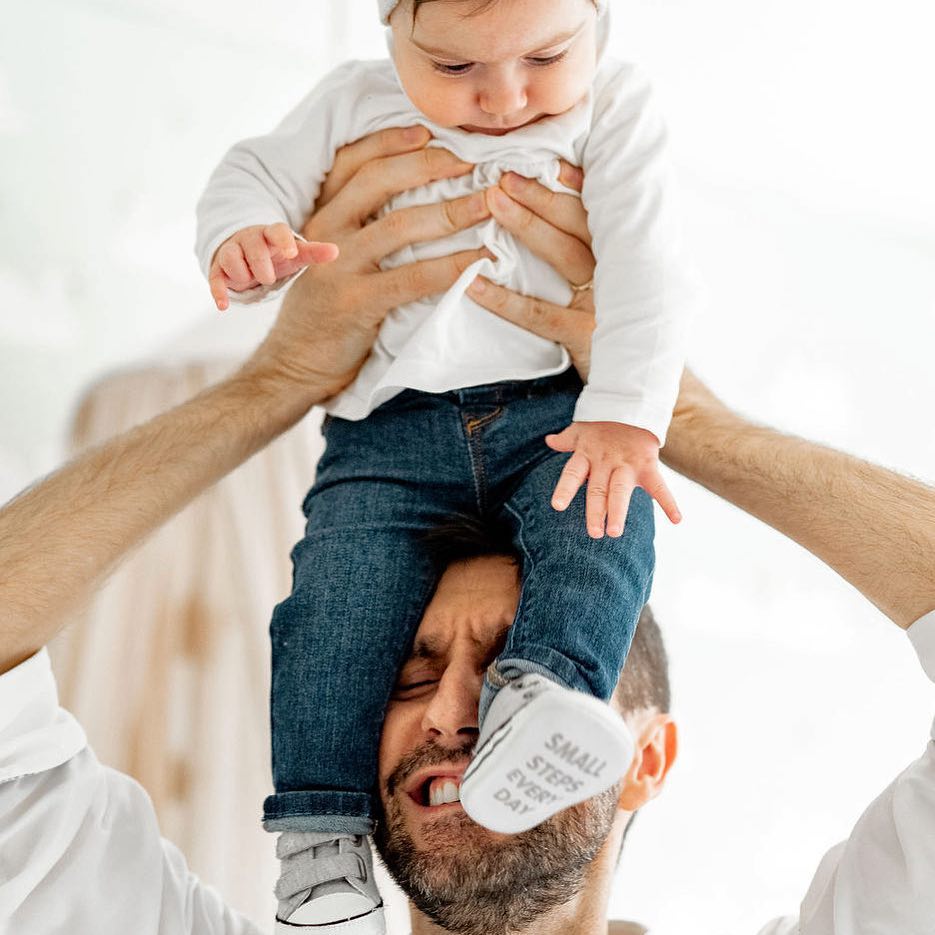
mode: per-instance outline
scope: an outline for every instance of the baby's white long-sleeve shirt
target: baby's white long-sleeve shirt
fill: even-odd
[[[687,329],[697,297],[694,282],[683,258],[665,150],[667,137],[646,79],[634,66],[604,59],[588,96],[569,111],[497,137],[436,126],[415,109],[402,89],[391,60],[347,62],[328,75],[271,134],[235,144],[214,172],[198,207],[197,256],[206,275],[218,246],[244,227],[285,222],[299,232],[340,147],[383,128],[423,125],[434,135],[431,145],[443,147],[476,166],[472,174],[423,186],[392,198],[384,212],[455,198],[493,186],[507,170],[536,179],[555,191],[566,190],[558,180],[560,159],[584,168],[583,201],[588,211],[596,261],[595,288],[597,326],[593,339],[590,377],[575,409],[575,421],[614,421],[648,429],[663,443],[677,394]],[[325,405],[330,415],[359,420],[405,388],[437,392],[502,381],[532,379],[559,373],[571,364],[565,349],[488,313],[464,294],[478,273],[519,292],[566,306],[573,296],[569,283],[492,219],[466,231],[399,251],[382,262],[385,269],[486,245],[497,259],[474,263],[444,295],[397,308],[386,318],[371,354],[353,383]],[[286,286],[282,282],[233,297],[240,301],[255,301]]]

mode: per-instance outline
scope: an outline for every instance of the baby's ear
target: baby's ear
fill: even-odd
[[[678,734],[677,727],[670,714],[655,714],[647,717],[635,732],[635,751],[633,760],[624,779],[618,803],[620,809],[630,812],[634,812],[659,794],[664,786],[669,771],[676,759],[678,747]]]

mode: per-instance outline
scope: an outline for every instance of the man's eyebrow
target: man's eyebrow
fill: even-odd
[[[425,661],[434,662],[445,657],[448,649],[447,641],[434,637],[419,637],[415,642],[411,651],[404,665],[412,661]],[[505,643],[511,618],[493,640],[471,637],[471,642],[478,651],[478,655],[486,660],[485,665],[498,655]]]
[[[573,29],[565,32],[540,45],[534,50],[524,53],[527,56],[546,50],[570,40],[577,36],[584,28],[587,23],[583,23]],[[454,54],[449,50],[443,50],[425,46],[410,37],[410,42],[422,51],[427,54],[442,58],[462,60],[462,56]]]
[[[414,644],[408,660],[414,660],[433,661],[443,657],[445,654],[445,648],[442,642],[436,638],[424,637],[419,637]]]

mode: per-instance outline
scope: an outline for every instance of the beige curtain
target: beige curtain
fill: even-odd
[[[148,791],[155,804],[164,834],[182,848],[196,873],[219,888],[232,905],[261,922],[272,920],[275,867],[272,836],[260,829],[261,802],[271,789],[268,720],[269,660],[267,631],[271,608],[289,592],[290,579],[289,549],[302,533],[301,500],[311,482],[322,443],[315,414],[215,486],[153,536],[122,565],[85,614],[52,649],[64,703],[81,719],[102,762],[133,775]],[[185,400],[227,373],[228,365],[213,363],[143,370],[111,376],[92,387],[82,399],[72,426],[75,450],[101,442]]]

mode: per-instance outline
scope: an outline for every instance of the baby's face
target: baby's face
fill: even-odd
[[[403,0],[392,15],[395,63],[403,86],[413,105],[435,124],[499,136],[541,118],[566,112],[583,98],[593,82],[597,62],[596,13],[592,0],[496,0],[480,13],[478,0],[435,0],[421,5],[414,20],[412,0]]]

